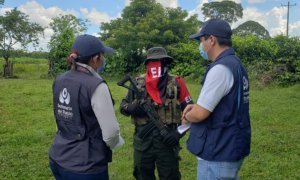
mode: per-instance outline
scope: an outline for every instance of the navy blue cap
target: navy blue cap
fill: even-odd
[[[230,26],[226,21],[219,19],[210,19],[204,23],[202,27],[199,31],[199,32],[188,37],[191,39],[199,40],[199,38],[205,35],[213,35],[219,37],[230,39],[232,34],[232,31]]]
[[[94,36],[86,34],[82,35],[79,35],[75,40],[72,46],[72,49],[74,49],[78,51],[80,57],[85,57],[89,56],[94,55],[101,52],[104,53],[113,53],[114,51],[114,49],[104,45],[100,40],[100,39]]]

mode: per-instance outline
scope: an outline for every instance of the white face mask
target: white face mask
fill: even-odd
[[[203,47],[203,43],[207,41],[206,39],[205,41],[200,43],[199,48],[199,52],[201,57],[205,60],[210,60],[208,56],[208,52],[211,48],[211,45],[207,50],[206,52]]]
[[[204,51],[202,43],[200,43],[199,48],[199,52],[201,57],[205,60],[209,60],[207,52]]]

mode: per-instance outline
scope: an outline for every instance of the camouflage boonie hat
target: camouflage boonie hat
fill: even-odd
[[[166,50],[162,47],[152,47],[154,48],[150,48],[147,52],[147,58],[145,62],[145,64],[149,61],[151,60],[155,60],[166,59],[169,64],[173,61],[173,58],[171,56],[167,55],[167,54]]]

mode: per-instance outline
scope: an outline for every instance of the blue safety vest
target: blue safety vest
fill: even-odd
[[[249,82],[247,73],[241,63],[239,58],[235,56],[234,50],[230,48],[221,53],[214,62],[209,65],[203,79],[202,84],[204,84],[208,71],[217,64],[221,64],[229,68],[233,75],[234,79],[234,83],[229,93],[223,97],[209,117],[200,123],[192,123],[190,130],[190,135],[187,142],[187,148],[195,155],[205,160],[212,161],[225,161],[230,162],[237,161],[249,154],[250,150],[251,132],[249,112]]]

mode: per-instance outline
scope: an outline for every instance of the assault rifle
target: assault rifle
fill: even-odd
[[[164,137],[169,133],[167,128],[165,124],[161,122],[158,114],[153,105],[148,103],[143,96],[143,92],[140,92],[136,85],[132,79],[129,75],[125,75],[125,77],[117,83],[118,85],[126,88],[134,93],[136,98],[138,102],[141,106],[145,113],[148,118],[149,122],[145,127],[142,132],[138,135],[140,137],[138,138],[144,139],[155,127],[158,128],[159,131],[161,136]],[[129,80],[130,85],[126,85],[126,84]]]

